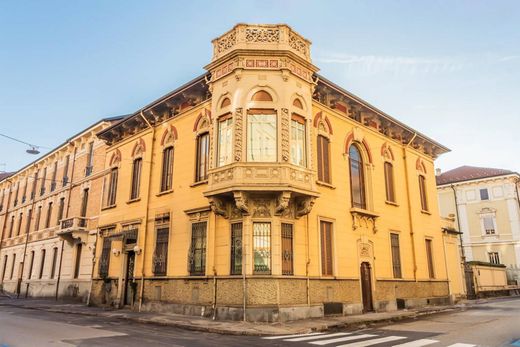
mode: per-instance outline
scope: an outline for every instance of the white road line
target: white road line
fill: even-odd
[[[432,344],[439,342],[438,340],[424,339],[420,339],[418,340],[417,340],[401,344],[397,345],[393,345],[392,347],[420,347]]]
[[[295,342],[312,340],[327,338],[338,336],[352,335],[350,334],[352,333],[335,333],[331,334],[314,336],[309,336],[294,338],[282,340],[285,341]]]
[[[477,345],[471,344],[460,343],[456,343],[448,346],[446,347],[474,347]]]
[[[407,337],[397,336],[389,336],[387,337],[358,342],[335,346],[338,347],[365,347],[383,343],[388,342],[394,341],[402,339],[404,339]]]
[[[288,335],[278,336],[274,336],[264,337],[261,339],[281,339],[295,337],[309,336],[318,335],[322,335],[325,333],[309,333],[305,334]]]
[[[345,337],[332,339],[320,341],[310,342],[310,344],[319,345],[325,345],[334,343],[347,341],[365,338],[377,336],[378,335],[366,334],[362,334],[360,335],[356,335]]]

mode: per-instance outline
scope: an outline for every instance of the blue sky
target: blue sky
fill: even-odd
[[[42,1],[0,0],[0,132],[43,146],[52,147],[103,117],[130,113],[200,74],[211,58],[211,40],[239,22],[256,23],[287,23],[311,41],[313,62],[321,69],[320,73],[403,122],[449,147],[453,151],[439,158],[436,165],[444,171],[462,165],[497,167],[520,171],[520,17],[520,1],[267,1],[85,1]],[[36,158],[25,153],[25,146],[0,137],[0,170],[14,171]]]

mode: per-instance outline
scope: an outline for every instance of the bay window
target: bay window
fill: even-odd
[[[230,114],[220,118],[218,124],[218,166],[223,166],[232,162],[232,135],[233,119]]]
[[[291,146],[290,144],[291,163],[297,165],[302,166],[306,166],[305,153],[305,120],[302,116],[293,115],[291,121]]]
[[[277,153],[277,118],[274,113],[256,112],[248,115],[247,156],[247,160],[255,162],[275,162]]]

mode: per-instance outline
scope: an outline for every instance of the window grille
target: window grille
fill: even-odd
[[[253,240],[254,252],[254,274],[271,274],[271,223],[253,223]]]
[[[293,225],[286,223],[282,223],[281,228],[282,226],[282,275],[294,275],[293,264]]]
[[[237,275],[242,274],[242,229],[243,223],[232,223],[231,226],[231,275]]]
[[[205,273],[206,244],[206,230],[207,222],[198,222],[192,224],[192,236],[191,245],[190,249],[188,262],[190,275],[204,275]]]

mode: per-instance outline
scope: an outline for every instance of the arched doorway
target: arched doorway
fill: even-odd
[[[370,263],[366,262],[362,262],[360,269],[360,276],[362,293],[363,311],[364,313],[373,311],[372,295],[371,274],[371,268]]]

